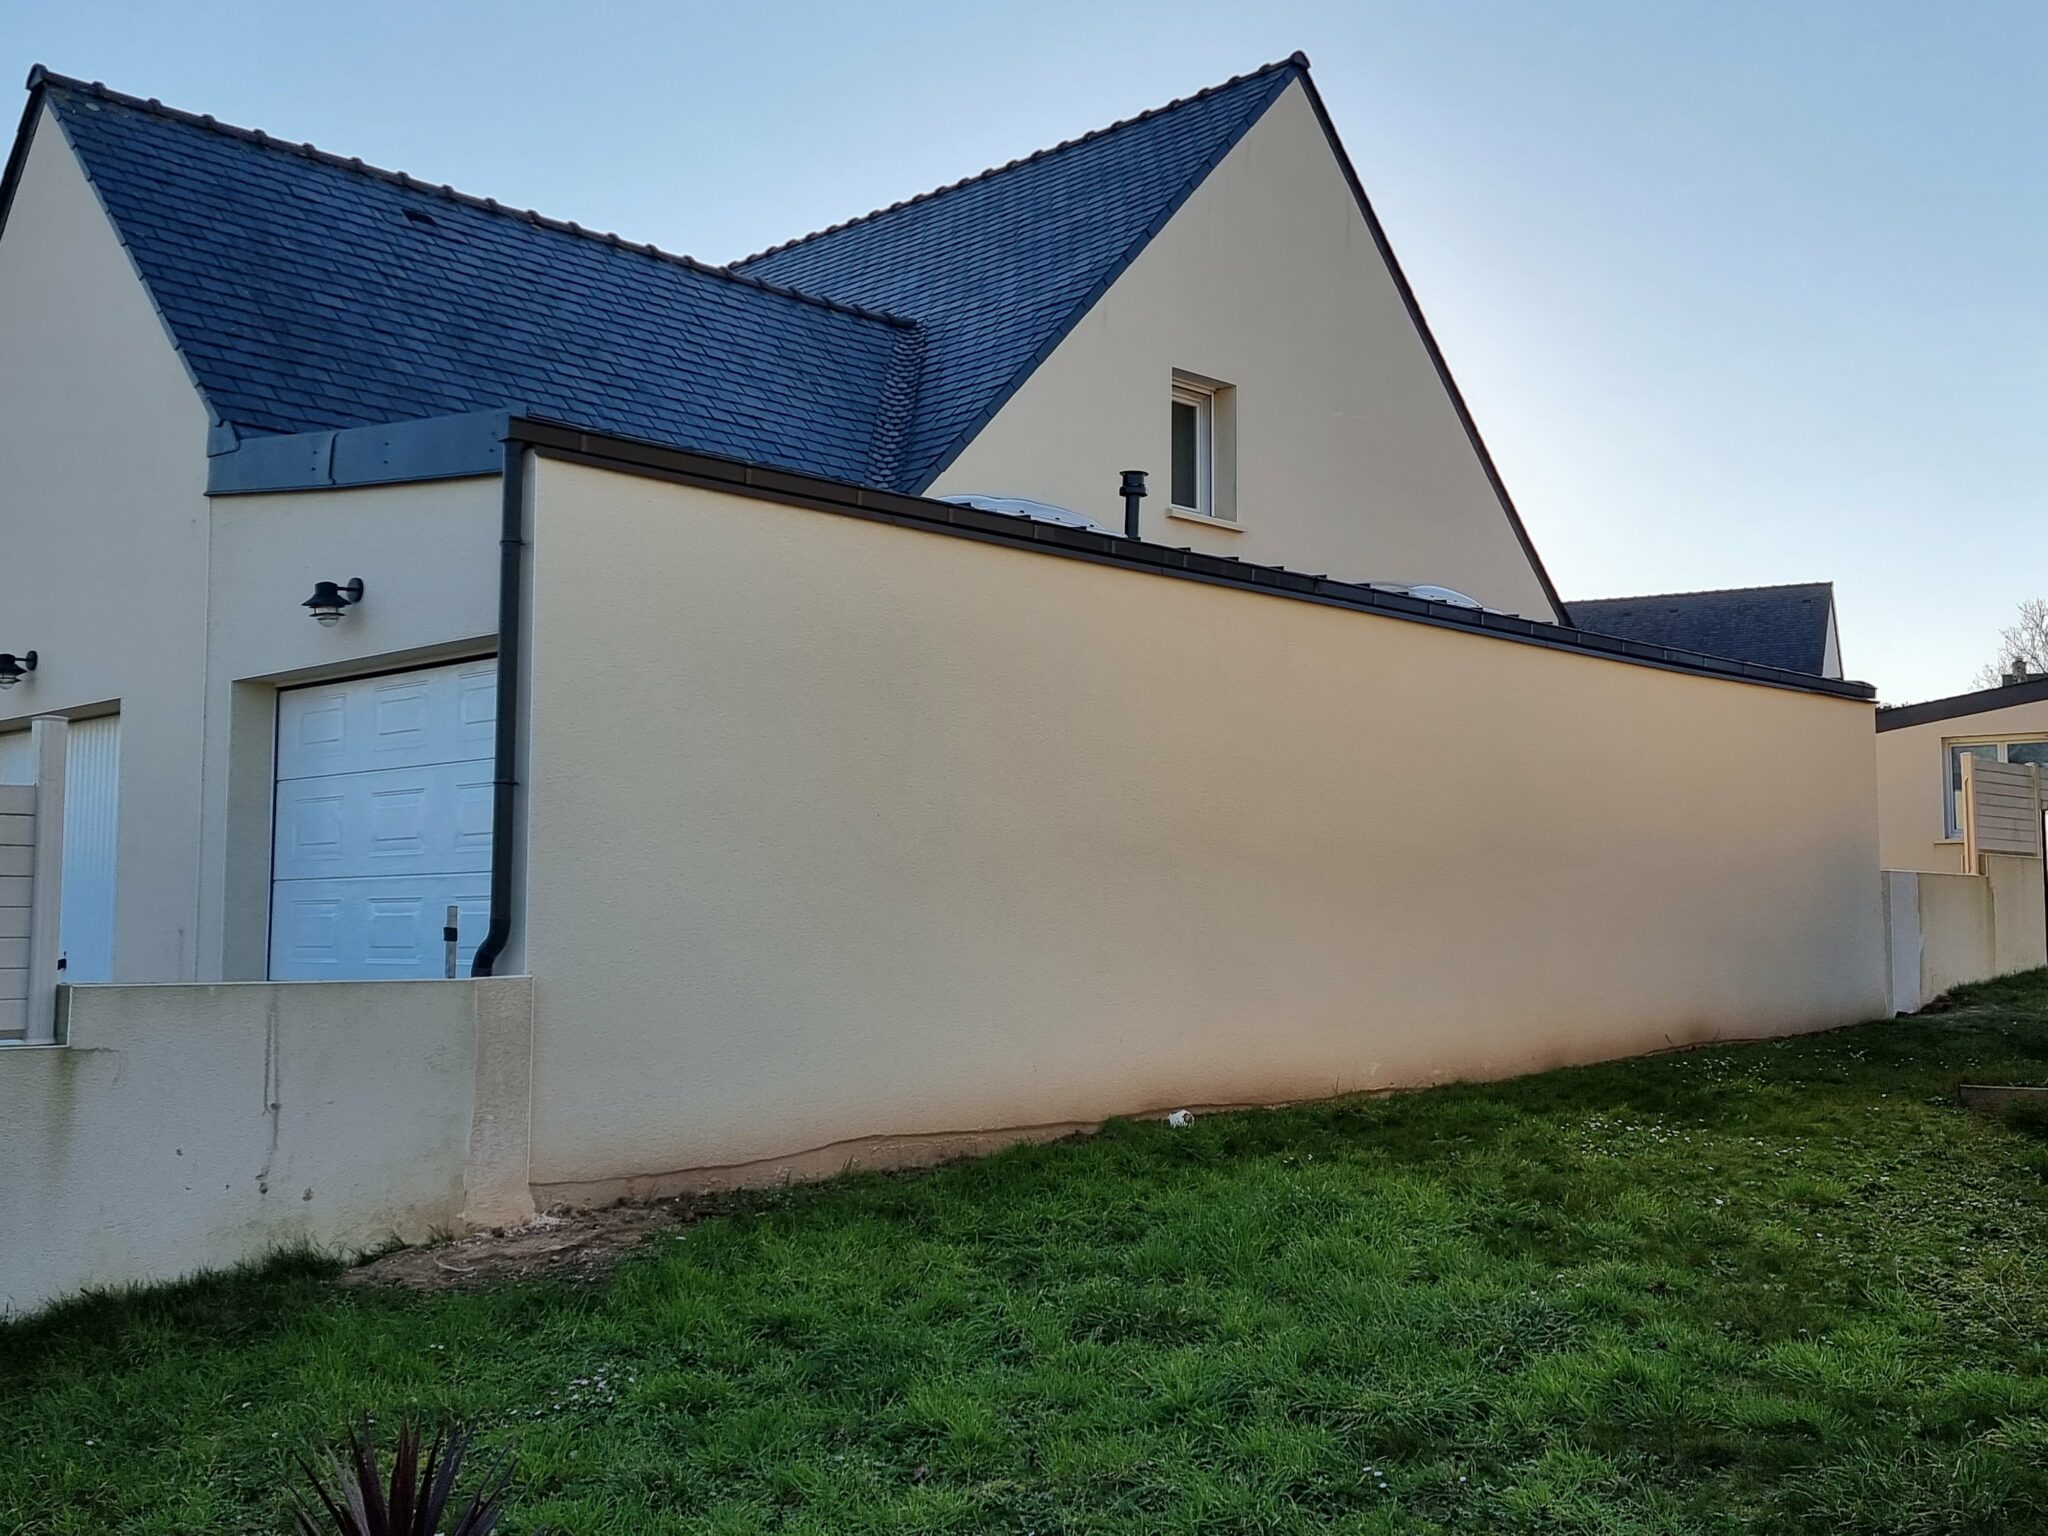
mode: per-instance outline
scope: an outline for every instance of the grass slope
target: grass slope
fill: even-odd
[[[314,1262],[85,1303],[0,1331],[0,1531],[180,1533],[282,1529],[291,1453],[330,1443],[354,1414],[473,1417],[520,1470],[509,1531],[672,1532],[2022,1532],[2048,1527],[2048,1141],[1956,1110],[1959,1079],[2048,1080],[2048,979],[1978,988],[1948,1015],[1387,1099],[1207,1120],[1187,1131],[1124,1123],[1091,1141],[1018,1151],[917,1178],[860,1177],[786,1193],[653,1242],[600,1287],[530,1284],[453,1297],[336,1290]]]

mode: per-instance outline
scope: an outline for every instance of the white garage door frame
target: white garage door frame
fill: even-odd
[[[488,655],[451,663],[357,674],[278,690],[272,778],[272,817],[267,973],[273,980],[428,979],[444,976],[442,932],[447,906],[459,908],[458,974],[465,974],[488,923],[497,659]]]

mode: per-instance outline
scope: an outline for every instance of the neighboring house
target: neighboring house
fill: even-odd
[[[1818,582],[1573,601],[1571,619],[1582,628],[1701,654],[1727,657],[1829,678],[1843,677],[1832,582]]]
[[[1879,709],[1876,714],[1880,851],[1884,868],[1931,872],[1965,872],[1960,822],[1964,756],[1999,762],[2040,764],[2048,774],[2048,677],[2030,677],[2022,681],[1940,699]]]
[[[377,1179],[335,1179],[322,1159],[397,1155],[356,1094],[406,1086],[405,1134],[433,1133],[450,989],[267,984],[440,976],[442,912],[457,906],[463,968],[531,978],[531,1036],[452,1103],[524,1199],[584,1199],[880,1160],[1163,1106],[1289,1099],[1851,1021],[1883,1006],[1868,688],[1834,676],[1572,628],[1452,381],[1300,57],[723,270],[38,71],[0,196],[0,649],[40,660],[0,701],[0,734],[52,713],[73,721],[63,942],[73,987],[74,1075],[24,1088],[54,1052],[0,1050],[0,1127],[69,1138],[62,1160],[1,1148],[0,1226],[72,1212],[79,1178],[107,1211],[145,1161],[155,1221],[213,1199],[232,1242],[374,1231]],[[195,1166],[190,1116],[260,1143],[211,1183]],[[456,1218],[461,1175],[387,1219],[406,1230]],[[92,1137],[84,1117],[146,1087],[146,1112]],[[1121,474],[1151,473],[1129,538]],[[303,1115],[339,1121],[311,1152]],[[49,1276],[121,1273],[52,1259]]]

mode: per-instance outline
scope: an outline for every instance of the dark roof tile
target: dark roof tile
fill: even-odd
[[[917,319],[923,331],[924,369],[903,450],[900,479],[907,490],[924,490],[1308,63],[1298,55],[1122,123],[735,263],[735,270]]]
[[[1829,620],[1833,610],[1832,583],[1811,583],[1572,601],[1568,608],[1578,628],[1676,649],[1816,675],[1824,674]]]
[[[872,485],[920,491],[994,412],[1307,62],[1299,55],[1184,100],[754,258],[740,271],[716,268],[318,151],[42,72],[30,74],[89,174],[211,407],[241,433],[294,433],[488,409],[538,410],[605,432]]]
[[[875,481],[878,461],[897,452],[882,430],[915,328],[911,323],[505,211],[395,175],[47,76],[40,83],[214,410],[245,433],[302,432],[485,409],[542,408],[601,430],[857,481]],[[408,210],[429,214],[431,227],[404,217]]]

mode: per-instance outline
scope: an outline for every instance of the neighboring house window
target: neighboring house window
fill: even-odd
[[[1947,791],[1945,795],[1945,837],[1957,839],[1961,834],[1962,759],[1967,756],[1985,761],[2042,765],[2044,779],[2048,777],[2048,737],[2032,740],[1952,742],[1947,744]]]
[[[1175,384],[1172,401],[1171,498],[1175,510],[1213,517],[1214,393],[1188,384]]]
[[[1173,514],[1235,525],[1237,518],[1235,487],[1234,390],[1216,381],[1175,371],[1172,384],[1170,456],[1170,506]]]

